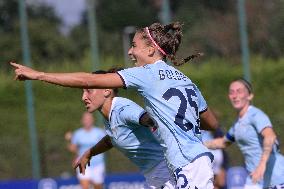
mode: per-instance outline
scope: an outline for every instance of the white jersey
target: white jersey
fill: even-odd
[[[207,110],[207,105],[199,90],[193,82],[186,76],[178,70],[162,61],[158,61],[153,64],[148,64],[142,67],[136,67],[123,70],[118,72],[127,88],[136,88],[141,95],[143,96],[147,112],[157,121],[158,125],[157,136],[161,144],[165,144],[166,150],[165,155],[171,169],[174,171],[178,168],[185,166],[199,157],[206,154],[212,155],[206,147],[202,144],[199,127],[200,123],[199,114],[202,112]]]

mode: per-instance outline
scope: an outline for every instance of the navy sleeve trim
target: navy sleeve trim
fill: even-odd
[[[199,114],[201,114],[207,111],[208,109],[209,108],[205,108],[205,109],[199,112]]]
[[[141,118],[148,112],[145,111],[143,112],[142,112],[139,118],[139,124],[141,124]]]
[[[233,142],[235,142],[235,138],[228,133],[226,134],[226,138]]]
[[[118,72],[116,72],[119,76],[121,79],[123,83],[123,89],[127,89],[125,81],[121,74]]]

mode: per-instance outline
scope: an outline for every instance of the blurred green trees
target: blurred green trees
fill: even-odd
[[[65,59],[73,59],[76,54],[71,42],[69,38],[63,35],[59,31],[59,27],[61,23],[60,19],[56,16],[52,8],[44,5],[38,6],[32,6],[27,6],[28,18],[29,24],[28,22],[29,36],[31,49],[32,61],[46,63],[59,62]],[[8,64],[4,64],[12,60],[20,61],[22,56],[19,25],[18,6],[17,0],[12,0],[8,1],[1,1],[0,6],[0,50],[1,54],[0,59],[0,68],[7,69]]]
[[[223,0],[216,2],[207,1],[179,0],[180,1],[170,0],[173,21],[180,21],[184,23],[184,31],[183,44],[181,48],[180,55],[185,56],[192,53],[197,50],[205,53],[207,58],[214,56],[233,57],[239,57],[240,51],[237,14],[236,7],[236,1],[232,0]],[[60,32],[61,20],[57,17],[52,8],[44,4],[40,5],[29,5],[27,7],[29,23],[29,29],[32,59],[33,63],[42,63],[47,64],[65,61],[71,61],[75,62],[82,61],[89,49],[89,34],[88,36],[86,13],[82,14],[82,20],[81,24],[73,28],[67,36]],[[122,33],[125,26],[134,25],[134,26],[143,27],[159,20],[161,1],[157,0],[134,0],[130,1],[124,0],[119,1],[113,0],[104,1],[102,0],[96,0],[96,6],[99,46],[101,57],[106,57],[110,56],[118,58],[122,58],[123,53],[122,48]],[[246,2],[247,18],[249,37],[250,53],[272,58],[278,58],[283,55],[284,47],[284,2],[277,0],[268,1],[264,0],[251,0]],[[0,1],[0,50],[1,54],[0,59],[0,68],[8,69],[6,62],[12,60],[21,61],[21,55],[19,29],[18,6],[17,0]]]

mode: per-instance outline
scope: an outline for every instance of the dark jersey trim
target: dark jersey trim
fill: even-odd
[[[116,72],[119,76],[123,82],[123,89],[127,89],[125,81],[121,74],[118,72]]]

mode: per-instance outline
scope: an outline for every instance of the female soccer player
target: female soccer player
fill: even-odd
[[[105,128],[107,133],[108,134],[95,145],[84,153],[73,167],[75,168],[79,167],[81,173],[85,174],[86,165],[90,163],[91,158],[111,149],[112,147],[116,147],[119,150],[136,165],[137,165],[146,179],[145,189],[158,189],[163,188],[174,189],[175,187],[174,177],[170,173],[163,154],[163,148],[154,137],[150,129],[155,129],[155,122],[144,109],[132,101],[125,98],[117,97],[118,89],[83,89],[82,101],[83,101],[86,107],[87,111],[91,113],[97,110],[100,111],[106,120]],[[105,74],[108,72],[102,71],[98,71],[94,73]]]
[[[178,188],[191,188],[206,189],[213,188],[213,177],[212,164],[213,156],[202,143],[200,136],[200,121],[208,128],[216,128],[218,124],[214,116],[208,107],[205,100],[196,85],[186,76],[181,72],[173,67],[165,63],[168,58],[176,65],[181,65],[193,57],[191,56],[185,59],[180,63],[176,61],[175,55],[181,42],[181,24],[176,22],[166,25],[155,23],[148,27],[137,30],[128,53],[130,57],[135,63],[136,67],[123,70],[116,73],[111,73],[102,75],[98,74],[78,73],[48,73],[40,72],[18,64],[10,63],[15,67],[16,79],[21,80],[31,79],[32,80],[39,80],[63,86],[82,88],[135,88],[144,99],[146,110],[158,123],[157,136],[160,143],[165,145],[165,156],[170,168],[174,172]]]
[[[250,83],[242,78],[231,82],[228,95],[232,105],[238,114],[237,118],[235,122],[228,132],[223,138],[216,139],[204,143],[210,149],[224,148],[235,142],[236,142],[244,156],[246,168],[248,170],[249,174],[246,181],[245,189],[257,188],[269,188],[273,189],[280,188],[284,188],[284,158],[278,151],[276,136],[273,130],[269,117],[259,109],[251,104],[253,97],[252,88]]]

